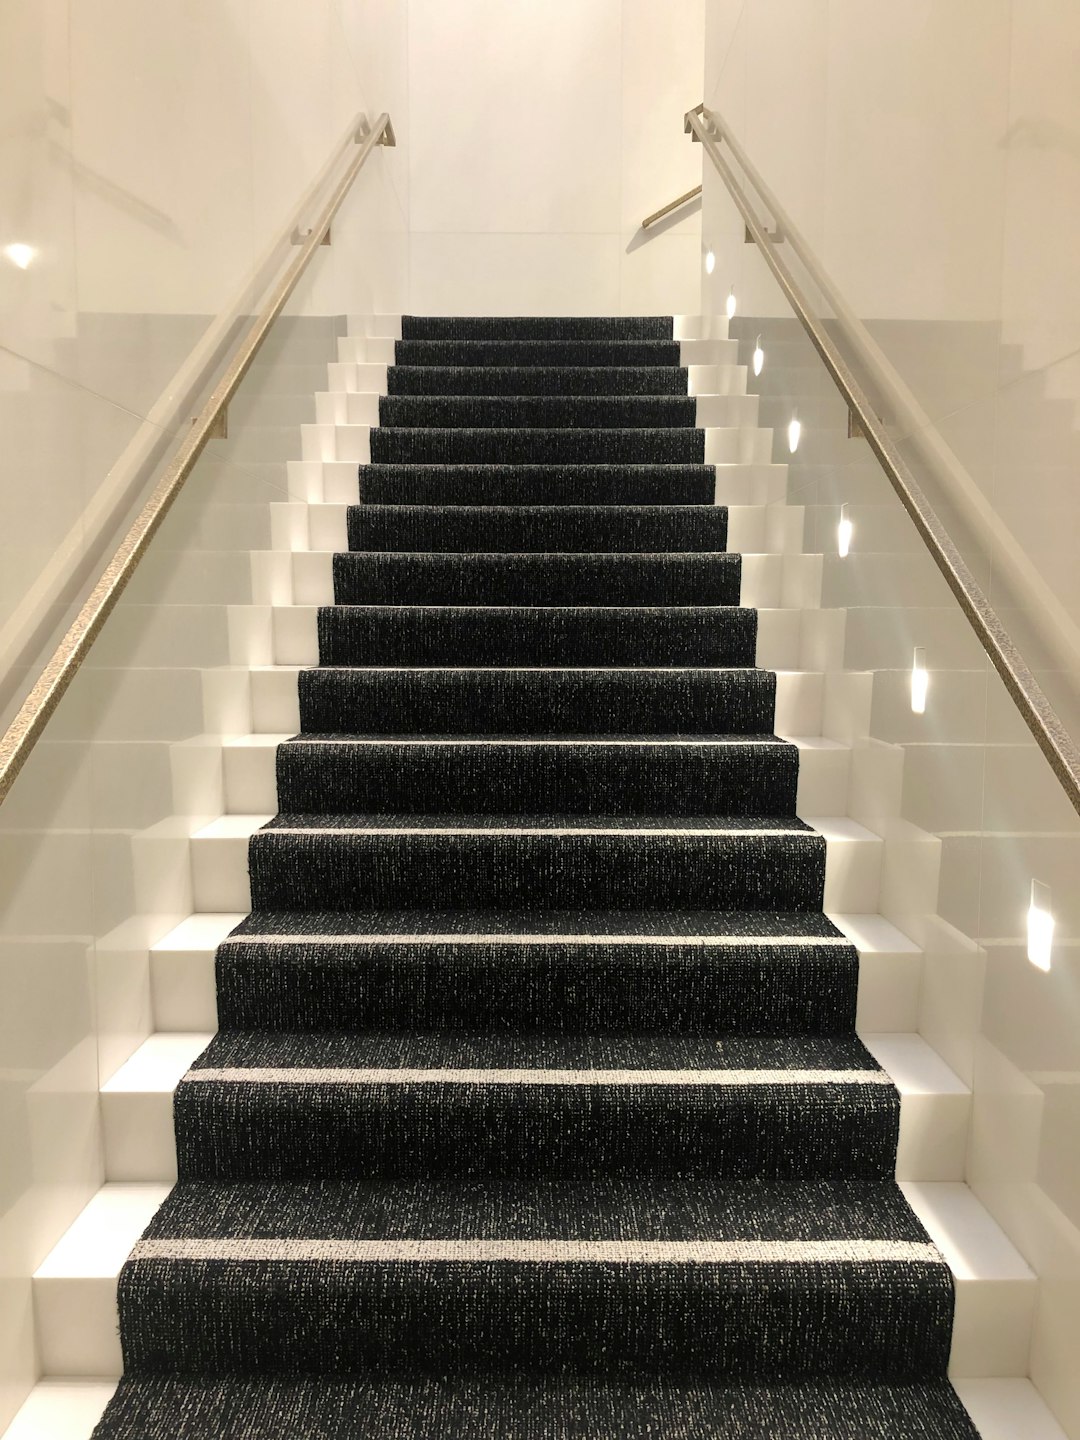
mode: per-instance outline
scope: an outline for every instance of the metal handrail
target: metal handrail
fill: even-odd
[[[0,741],[0,804],[4,800],[49,720],[136,569],[153,538],[223,416],[227,406],[315,252],[327,235],[332,221],[374,146],[396,144],[389,114],[382,113],[372,126],[361,114],[349,128],[357,147],[310,229],[299,244],[298,253],[270,291],[259,314],[231,352],[223,374],[75,618],[54,651]]]
[[[644,218],[640,225],[642,230],[648,229],[651,225],[702,194],[702,185],[699,184],[671,202]]]
[[[702,144],[734,201],[747,230],[810,339],[959,604],[1075,810],[1080,814],[1080,752],[911,472],[868,399],[784,261],[776,253],[774,239],[762,224],[720,147],[724,143],[757,192],[778,229],[840,317],[848,308],[777,200],[755,170],[722,118],[702,106],[685,114],[685,130]]]

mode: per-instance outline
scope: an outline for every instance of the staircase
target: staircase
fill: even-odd
[[[290,475],[298,500],[273,506],[274,549],[254,558],[263,605],[237,615],[235,644],[269,624],[273,663],[251,667],[253,730],[222,747],[227,813],[190,841],[196,913],[149,953],[156,1031],[102,1088],[107,1184],[34,1279],[46,1371],[75,1377],[119,1374],[113,1317],[117,1304],[124,1376],[95,1433],[104,1440],[151,1436],[623,1437],[988,1437],[991,1386],[1025,1374],[1033,1275],[962,1184],[969,1092],[917,1033],[920,950],[877,910],[894,857],[881,837],[849,817],[849,797],[882,752],[853,766],[852,738],[867,733],[871,676],[843,672],[843,613],[819,608],[820,558],[802,553],[801,523],[723,322],[661,319],[469,320],[404,318],[400,333],[345,337]]]

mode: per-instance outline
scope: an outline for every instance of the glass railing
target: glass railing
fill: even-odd
[[[228,437],[209,439],[77,668],[0,804],[0,1196],[0,1432],[39,1373],[72,1373],[70,1358],[34,1339],[33,1272],[104,1181],[109,1143],[108,1112],[99,1105],[99,1089],[155,1028],[162,996],[185,955],[167,956],[174,968],[151,967],[151,948],[194,911],[191,835],[226,811],[223,738],[253,731],[253,707],[268,703],[251,670],[276,657],[270,605],[290,596],[288,544],[270,557],[273,527],[289,524],[288,501],[308,492],[300,425],[316,420],[314,394],[325,389],[346,313],[402,309],[392,257],[405,224],[386,173],[392,152],[361,170],[335,222],[333,246],[316,245],[289,310],[274,321],[228,406]],[[196,387],[205,395],[236,354],[235,346],[298,254],[288,227],[250,282],[249,298],[220,329],[229,340]],[[213,1016],[213,985],[180,975],[191,999],[188,1029],[205,1028]],[[143,474],[141,492],[158,482],[173,449],[191,434],[191,417],[163,433],[164,452]],[[306,191],[304,214],[314,218],[345,172],[340,163]],[[171,1028],[184,1028],[184,1012],[173,1008]]]
[[[703,233],[706,309],[735,308],[730,327],[760,406],[760,423],[773,429],[773,460],[787,466],[787,503],[802,512],[803,550],[822,556],[820,606],[835,613],[836,653],[824,656],[824,732],[851,743],[847,815],[884,840],[879,911],[924,952],[917,1029],[973,1091],[965,1168],[967,1182],[1040,1277],[1030,1356],[1030,1375],[1061,1414],[1077,1404],[1073,1342],[1080,1305],[1080,894],[1080,820],[1070,791],[1016,704],[1014,677],[1002,676],[867,439],[852,428],[850,407],[766,258],[765,249],[792,280],[882,422],[889,439],[958,545],[974,579],[1040,686],[1057,705],[1061,749],[1075,755],[1069,732],[1076,676],[1029,608],[1038,577],[1024,585],[1022,560],[1004,553],[1007,537],[985,525],[950,477],[948,437],[917,422],[850,333],[819,270],[804,263],[727,143],[721,151],[767,237],[754,244],[728,187],[708,158],[704,162]]]

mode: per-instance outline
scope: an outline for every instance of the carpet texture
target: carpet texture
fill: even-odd
[[[320,664],[299,676],[301,733],[277,750],[278,815],[250,841],[253,910],[217,951],[219,1033],[176,1088],[178,1183],[123,1268],[118,1291],[125,1376],[96,1433],[98,1440],[430,1440],[972,1440],[976,1432],[946,1379],[953,1311],[952,1275],[894,1183],[900,1097],[854,1032],[859,956],[823,913],[825,841],[795,816],[799,749],[773,734],[777,677],[756,667],[757,613],[741,605],[741,577],[670,318],[405,318],[342,553],[333,558],[334,604],[319,611]]]

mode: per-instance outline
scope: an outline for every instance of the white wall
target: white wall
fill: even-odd
[[[131,445],[155,432],[155,404],[211,318],[231,308],[277,232],[359,111],[405,113],[405,7],[382,0],[92,0],[4,0],[0,7],[0,248],[23,243],[33,250],[26,268],[0,256],[0,658],[41,610],[41,577],[77,566],[87,539],[87,511]],[[173,814],[168,745],[206,730],[198,668],[226,662],[226,602],[247,598],[251,570],[244,543],[256,543],[285,468],[231,462],[216,441],[190,481],[148,555],[0,812],[0,1432],[36,1377],[30,1275],[102,1179],[98,1110],[99,1066],[108,1063],[113,1003],[178,904],[138,890],[149,875],[183,890],[188,863],[175,844],[192,817],[171,822],[139,849],[131,835]],[[408,171],[395,151],[374,152],[293,309],[401,308],[407,274]],[[286,366],[327,358],[333,338],[325,325],[308,352],[287,322],[266,346],[260,364]],[[189,585],[171,593],[166,582],[174,569]]]
[[[682,114],[701,98],[705,0],[514,0],[409,0],[410,307],[414,313],[668,313],[697,310],[700,219],[695,205],[645,238],[638,229],[642,218],[700,181],[700,155],[682,135]]]
[[[177,420],[156,404],[212,318],[232,308],[358,111],[405,110],[405,8],[372,0],[184,0],[162,7],[126,0],[72,6],[65,0],[11,0],[0,7],[0,421],[5,438],[0,477],[0,707],[10,699],[11,681],[26,680],[26,647],[38,644],[41,615],[60,626],[71,606],[58,593],[56,578],[76,574],[96,527],[90,515],[111,470],[110,489],[122,495],[132,454],[168,437]],[[292,308],[321,310],[331,290],[339,308],[400,308],[406,279],[407,165],[381,149],[371,158],[340,218],[333,260],[321,258]],[[24,268],[2,252],[12,244],[32,247]]]
[[[941,480],[928,456],[949,457],[984,512],[972,532],[957,531],[980,581],[1070,722],[1080,667],[1069,658],[1080,618],[1080,360],[1080,8],[1071,0],[923,0],[896,7],[856,0],[712,0],[707,9],[706,103],[724,117],[925,413],[924,430],[900,442],[924,484]],[[843,411],[797,327],[770,329],[785,339],[761,377],[765,400],[784,416],[803,398],[804,440],[791,468],[824,553],[829,601],[847,608],[848,662],[875,670],[874,734],[904,747],[903,815],[936,836],[942,860],[936,914],[913,916],[927,955],[920,1026],[974,1090],[968,1180],[1040,1276],[1029,1372],[1071,1436],[1080,1436],[1080,971],[1075,909],[1076,818],[998,681],[930,567],[864,444],[845,439]],[[743,240],[719,180],[707,176],[703,233],[719,254],[706,294],[719,305],[732,278],[745,285],[739,314],[780,313],[777,291],[761,302],[764,267]],[[1024,917],[1031,878],[1050,883],[1058,925],[1051,971],[1044,974],[1025,959]],[[911,634],[930,656],[933,692],[924,717],[912,717],[905,699]],[[852,556],[835,556],[837,505],[847,501],[857,519]],[[868,822],[888,836],[895,821],[871,808]],[[1020,566],[1004,560],[1020,546]]]

